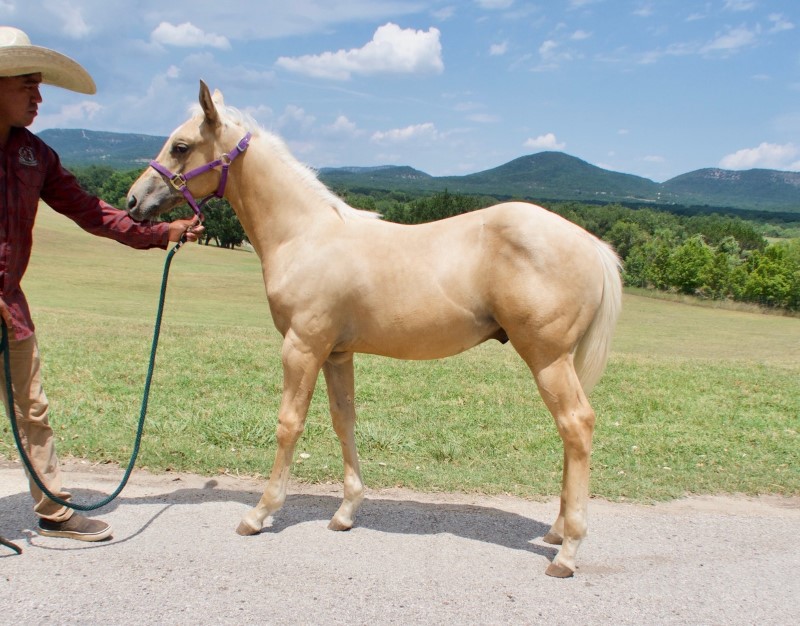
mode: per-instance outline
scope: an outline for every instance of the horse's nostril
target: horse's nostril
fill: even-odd
[[[132,209],[136,207],[137,203],[137,199],[135,195],[130,195],[128,199],[127,205],[128,209]]]

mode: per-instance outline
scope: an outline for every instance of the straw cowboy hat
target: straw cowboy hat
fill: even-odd
[[[47,48],[32,45],[28,36],[21,30],[7,26],[0,26],[0,76],[5,77],[41,73],[43,83],[62,87],[79,93],[92,94],[96,92],[95,83],[87,71],[77,62],[62,54]]]

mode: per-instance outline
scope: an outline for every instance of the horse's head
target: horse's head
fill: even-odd
[[[201,80],[199,97],[200,111],[176,129],[163,146],[152,167],[148,168],[132,185],[127,196],[127,205],[130,216],[136,220],[151,219],[188,200],[180,185],[188,189],[190,197],[201,198],[212,194],[220,188],[221,173],[219,168],[213,168],[189,179],[183,180],[184,175],[216,160],[225,161],[231,148],[241,139],[242,128],[225,123],[220,113],[224,106],[222,94],[218,90],[212,95],[207,85]]]

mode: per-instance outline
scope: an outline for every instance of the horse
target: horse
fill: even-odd
[[[199,99],[188,119],[172,133],[153,162],[130,187],[126,210],[134,220],[149,220],[187,201],[199,212],[195,197],[217,195],[228,199],[259,259],[272,319],[282,338],[283,387],[278,417],[276,456],[264,492],[256,506],[244,515],[236,531],[243,536],[260,533],[265,520],[285,503],[290,468],[320,370],[324,374],[333,427],[341,445],[344,466],[343,501],[327,526],[333,530],[350,530],[364,495],[355,438],[354,353],[366,353],[401,359],[438,359],[454,355],[491,339],[510,343],[528,367],[563,441],[563,470],[559,514],[543,541],[560,547],[545,573],[554,577],[573,576],[577,549],[586,534],[591,452],[595,413],[586,397],[606,367],[612,333],[621,310],[621,261],[609,245],[571,222],[539,206],[523,202],[508,202],[426,224],[405,225],[384,221],[375,213],[352,208],[327,188],[313,170],[296,159],[279,136],[265,130],[201,81]]]

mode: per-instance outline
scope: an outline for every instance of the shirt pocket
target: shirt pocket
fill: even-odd
[[[23,187],[22,191],[27,194],[32,192],[36,192],[37,198],[39,193],[44,185],[45,177],[45,172],[37,167],[20,165],[15,170],[16,177]]]

